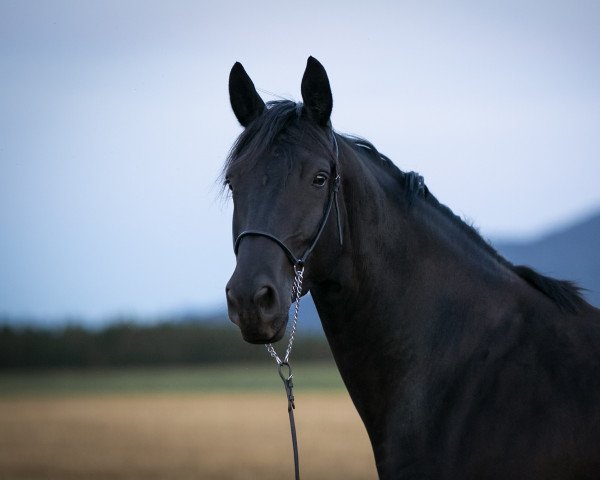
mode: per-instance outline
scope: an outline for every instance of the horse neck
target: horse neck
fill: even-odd
[[[411,206],[407,205],[397,180],[378,170],[381,166],[373,166],[371,158],[362,159],[346,145],[341,161],[343,180],[342,192],[345,229],[345,249],[338,262],[339,267],[328,280],[313,288],[313,296],[338,367],[355,403],[369,431],[369,418],[382,418],[374,412],[386,410],[385,400],[394,396],[382,393],[386,389],[398,389],[430,340],[431,332],[439,329],[445,314],[460,314],[474,321],[479,317],[474,312],[482,309],[493,311],[496,297],[490,294],[504,289],[514,279],[508,269],[470,237],[459,223],[426,199],[416,198]]]
[[[514,281],[515,275],[502,260],[459,220],[438,206],[437,202],[418,196],[409,204],[396,176],[384,169],[391,167],[380,164],[370,158],[365,158],[347,145],[343,145],[340,159],[343,180],[342,195],[345,231],[344,252],[338,260],[339,267],[321,287],[335,285],[335,288],[314,288],[324,310],[336,303],[337,311],[346,310],[351,317],[357,316],[356,312],[366,309],[375,313],[383,309],[389,312],[403,310],[409,305],[413,305],[418,292],[428,292],[431,298],[445,292],[457,301],[473,303],[472,289],[480,289],[483,283],[497,284]],[[395,328],[399,321],[390,317],[381,328]]]

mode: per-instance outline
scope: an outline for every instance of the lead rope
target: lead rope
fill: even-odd
[[[294,271],[295,275],[292,287],[292,297],[295,303],[292,324],[289,338],[284,358],[282,361],[272,344],[266,344],[267,351],[277,364],[279,375],[283,381],[288,401],[288,411],[291,433],[294,460],[295,476],[296,480],[300,480],[299,469],[298,447],[294,415],[295,405],[293,391],[293,375],[289,360],[292,349],[297,326],[303,278],[304,268],[303,264],[294,265]]]

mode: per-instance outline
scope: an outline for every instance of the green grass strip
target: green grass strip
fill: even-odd
[[[96,369],[28,371],[0,371],[0,396],[29,395],[54,395],[77,394],[120,393],[132,394],[141,393],[232,392],[250,392],[273,391],[283,387],[275,365],[265,360],[265,364],[250,364],[156,368],[128,368],[100,370]],[[344,389],[343,384],[335,365],[331,363],[294,363],[294,381],[296,390],[320,390],[327,391]]]

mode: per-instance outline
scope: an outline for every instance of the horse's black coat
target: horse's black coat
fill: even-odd
[[[341,174],[340,213],[344,239],[343,247],[338,240],[334,220],[330,220],[306,267],[305,292],[310,288],[341,375],[369,433],[380,478],[483,479],[600,479],[600,312],[586,303],[573,283],[552,279],[505,260],[473,229],[436,200],[418,174],[402,172],[366,140],[335,134],[339,148],[338,169]],[[304,250],[321,216],[331,183],[322,185],[318,175],[331,175],[336,160],[329,122],[333,100],[324,68],[311,57],[302,82],[303,105],[287,101],[263,103],[242,66],[236,63],[229,78],[233,111],[246,128],[235,144],[223,170],[234,200],[233,236],[248,228],[273,233],[297,253]],[[288,259],[275,243],[264,237],[246,237],[239,247],[236,270],[227,286],[229,313],[247,341],[262,343],[279,340],[285,331],[292,274]]]

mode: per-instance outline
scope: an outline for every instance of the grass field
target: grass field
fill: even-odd
[[[181,393],[216,392],[279,391],[283,386],[274,363],[266,361],[259,365],[226,365],[166,368],[129,368],[106,370],[64,370],[0,372],[0,396],[15,395],[97,394],[110,393]],[[304,390],[335,391],[345,390],[343,384],[334,364],[325,364],[301,363],[294,366],[294,380],[298,387]]]
[[[147,370],[81,371],[33,373],[0,373],[0,479],[115,479],[272,479],[293,478],[293,469],[286,400],[282,384],[274,367],[266,365]],[[363,427],[334,367],[330,365],[299,365],[295,370],[296,416],[300,449],[301,472],[304,479],[362,479],[377,478],[370,446]]]

